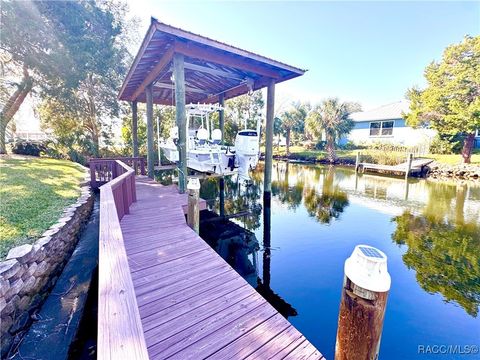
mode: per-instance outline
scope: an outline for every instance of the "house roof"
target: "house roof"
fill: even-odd
[[[399,119],[403,118],[402,113],[407,113],[409,110],[409,102],[405,100],[384,105],[368,111],[364,111],[352,113],[349,117],[355,122],[378,120]]]
[[[186,103],[214,103],[218,101],[221,94],[226,99],[238,96],[264,87],[273,79],[277,83],[303,75],[306,71],[257,54],[234,47],[160,22],[152,17],[150,27],[120,90],[119,100],[146,102],[145,89],[147,85],[153,82],[153,103],[172,105],[174,101],[174,90],[172,77],[173,63],[173,55],[177,53],[184,55]]]

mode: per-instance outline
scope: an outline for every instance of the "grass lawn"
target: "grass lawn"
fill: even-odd
[[[290,151],[291,155],[299,158],[300,159],[313,159],[320,160],[326,158],[326,152],[322,150],[308,150],[300,146],[291,146]],[[424,157],[435,159],[437,162],[453,165],[462,163],[462,158],[460,154],[443,155],[435,154],[429,154]],[[358,150],[337,150],[337,156],[342,160],[349,160],[354,163],[356,155]],[[472,155],[471,162],[473,164],[480,165],[480,153],[477,152]],[[286,148],[281,146],[278,150],[275,146],[274,151],[274,155],[285,156],[286,152]],[[373,155],[374,153],[378,153],[381,151],[364,149],[359,151],[363,154],[368,154]],[[385,156],[391,158],[395,157],[392,152],[391,154],[382,152]],[[403,159],[399,159],[400,163],[404,161]]]
[[[65,207],[75,202],[80,193],[79,184],[84,178],[84,172],[79,165],[69,161],[41,158],[14,156],[16,157],[0,157],[0,260],[7,255],[9,249],[15,246],[27,243],[32,243],[47,229],[58,220]]]

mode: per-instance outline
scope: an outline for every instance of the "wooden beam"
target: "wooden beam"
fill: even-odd
[[[264,183],[264,193],[271,193],[272,166],[273,156],[273,134],[274,112],[275,88],[275,80],[271,79],[267,87],[267,96],[266,119],[266,126],[265,131],[266,131],[265,154]]]
[[[189,70],[196,71],[212,75],[221,77],[228,78],[241,81],[245,80],[247,78],[246,76],[242,76],[238,74],[228,72],[221,70],[216,69],[187,62],[185,62],[185,69]]]
[[[263,66],[261,66],[248,62],[244,59],[236,58],[229,54],[226,54],[214,49],[209,49],[190,43],[183,43],[177,42],[175,48],[175,52],[181,53],[187,56],[205,61],[211,62],[245,71],[275,79],[282,77],[278,72]]]
[[[186,115],[185,92],[184,55],[176,52],[173,57],[175,88],[176,121],[178,128],[179,139],[177,145],[179,152],[178,173],[179,171],[179,193],[185,193],[186,187],[187,170],[186,137]]]
[[[203,94],[207,95],[209,93],[194,87],[189,86],[185,86],[185,91],[188,92]],[[172,90],[173,88],[172,84],[160,83],[155,83],[154,86],[154,91],[156,88],[161,89],[167,89]]]
[[[153,95],[152,86],[151,84],[146,87],[147,116],[147,173],[150,178],[154,179],[154,159],[155,155],[154,142],[154,138],[153,115]]]
[[[139,153],[138,146],[138,131],[137,133],[138,125],[138,119],[137,104],[136,100],[131,103],[132,113],[132,141],[133,153],[133,157],[138,157]]]
[[[150,43],[152,38],[156,31],[155,23],[151,23],[151,24],[142,42],[141,46],[127,75],[125,78],[118,96],[118,100],[130,100],[123,98],[123,94],[130,80],[134,73],[137,68],[137,66],[142,58],[144,53],[146,49]]]
[[[172,60],[175,49],[175,45],[172,45],[166,52],[163,56],[150,72],[147,76],[137,88],[133,94],[130,100],[136,100],[139,95],[143,93],[146,87],[150,84],[154,82],[161,72],[169,63]]]

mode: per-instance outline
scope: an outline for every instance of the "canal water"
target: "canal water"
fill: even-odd
[[[220,214],[220,203],[224,201],[224,211],[226,215],[248,211],[251,215],[234,218],[235,223],[248,230],[245,243],[230,236],[226,245],[221,240],[210,242],[246,279],[329,359],[333,359],[344,263],[357,244],[367,244],[378,248],[387,254],[389,272],[392,278],[392,286],[388,300],[379,359],[480,359],[480,354],[458,355],[439,354],[441,348],[433,346],[457,346],[458,351],[464,351],[466,346],[480,346],[480,188],[470,184],[441,183],[424,180],[405,180],[366,174],[356,175],[352,169],[274,162],[271,208],[268,212],[263,208],[262,193],[263,188],[261,164],[253,175],[253,183],[249,186],[238,183],[234,177],[226,178],[222,185],[219,179],[202,180],[201,196],[208,201],[208,210]]]

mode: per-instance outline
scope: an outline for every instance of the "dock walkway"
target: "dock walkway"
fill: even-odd
[[[163,186],[143,176],[136,176],[136,201],[130,207],[129,213],[124,215],[120,222],[127,257],[149,358],[156,359],[324,359],[319,351],[265,300],[186,224],[183,208],[187,201],[186,195],[180,195],[175,186]]]
[[[361,169],[362,172],[372,171],[377,172],[381,172],[397,174],[404,174],[408,172],[408,174],[417,173],[422,173],[427,165],[428,165],[434,161],[431,159],[418,158],[412,160],[410,167],[409,166],[408,161],[397,165],[390,165],[378,164],[362,162],[357,165],[358,169]]]

